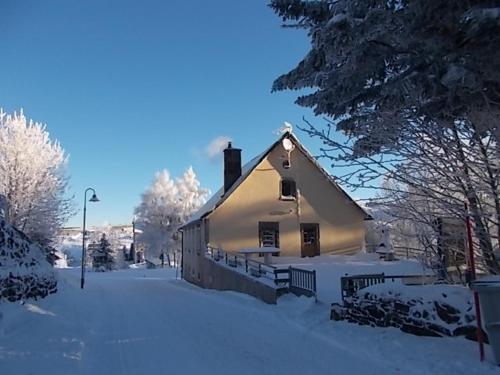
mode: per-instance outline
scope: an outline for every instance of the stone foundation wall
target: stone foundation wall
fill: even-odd
[[[363,325],[368,325],[374,327],[395,327],[404,332],[416,335],[437,337],[450,336],[464,336],[469,339],[476,340],[476,322],[473,305],[467,305],[464,312],[455,307],[442,301],[429,301],[422,298],[417,298],[407,301],[397,298],[381,297],[375,294],[360,290],[357,295],[345,299],[343,304],[332,304],[331,319],[337,321],[342,320]]]
[[[12,275],[8,277],[0,279],[0,301],[4,299],[10,302],[13,302],[26,299],[33,299],[44,298],[50,294],[57,292],[57,281],[53,278],[30,276],[18,276]]]
[[[186,272],[183,276],[186,280],[194,284],[208,289],[225,290],[230,290],[247,294],[255,297],[269,304],[276,304],[278,295],[276,289],[246,275],[217,263],[210,259],[200,256],[200,276],[198,279],[197,275],[191,275]]]

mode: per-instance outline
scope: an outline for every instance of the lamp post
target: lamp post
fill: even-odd
[[[136,262],[136,251],[137,253],[136,244],[136,232],[135,228],[136,216],[134,215],[132,223],[133,231],[133,245],[132,249],[130,253],[130,257],[133,264],[137,263]]]
[[[91,190],[93,194],[89,200],[89,202],[99,202],[99,198],[98,200],[95,190],[92,188],[88,188],[85,190],[84,197],[83,222],[82,243],[82,251],[81,274],[81,289],[85,288],[84,287],[85,268],[86,250],[85,245],[86,225],[86,212],[87,192]]]

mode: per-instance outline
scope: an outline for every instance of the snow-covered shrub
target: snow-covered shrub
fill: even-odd
[[[39,245],[33,242],[24,234],[7,223],[4,219],[0,219],[0,301],[5,300],[12,302],[25,299],[34,298],[43,298],[57,290],[57,282],[55,274],[52,268],[46,258],[46,251]]]

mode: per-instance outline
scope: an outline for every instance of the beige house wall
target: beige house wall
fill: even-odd
[[[202,223],[195,223],[184,228],[183,233],[183,260],[182,258],[183,266],[183,277],[192,281],[201,280],[202,276],[201,272],[202,270],[201,263],[203,259],[206,248],[204,239],[205,235],[204,231],[205,227]]]
[[[233,252],[248,247],[259,247],[258,222],[279,222],[280,247],[282,256],[301,256],[301,242],[300,223],[318,223],[320,230],[320,254],[330,253],[345,254],[353,253],[363,248],[365,232],[364,220],[365,215],[356,204],[330,182],[311,160],[309,159],[297,148],[291,153],[291,168],[285,169],[282,164],[287,154],[279,143],[229,197],[207,217],[209,222],[209,245]],[[298,200],[282,200],[280,195],[281,179],[286,177],[295,179],[298,192]]]

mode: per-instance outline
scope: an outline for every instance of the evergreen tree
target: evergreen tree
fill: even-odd
[[[91,255],[92,257],[92,265],[95,270],[112,270],[114,265],[114,253],[112,249],[111,245],[105,233],[103,233],[99,241],[98,246],[94,247]]]
[[[356,138],[358,154],[380,151],[381,147],[397,147],[401,128],[407,124],[408,118],[425,117],[437,122],[441,126],[466,118],[473,122],[479,133],[497,128],[500,112],[500,37],[500,8],[498,1],[484,0],[465,1],[433,0],[349,0],[327,1],[274,0],[269,4],[277,14],[294,27],[306,29],[311,39],[311,49],[297,67],[274,82],[273,90],[313,88],[313,92],[299,97],[296,102],[302,106],[313,107],[317,115],[326,115],[336,120],[338,129]]]

